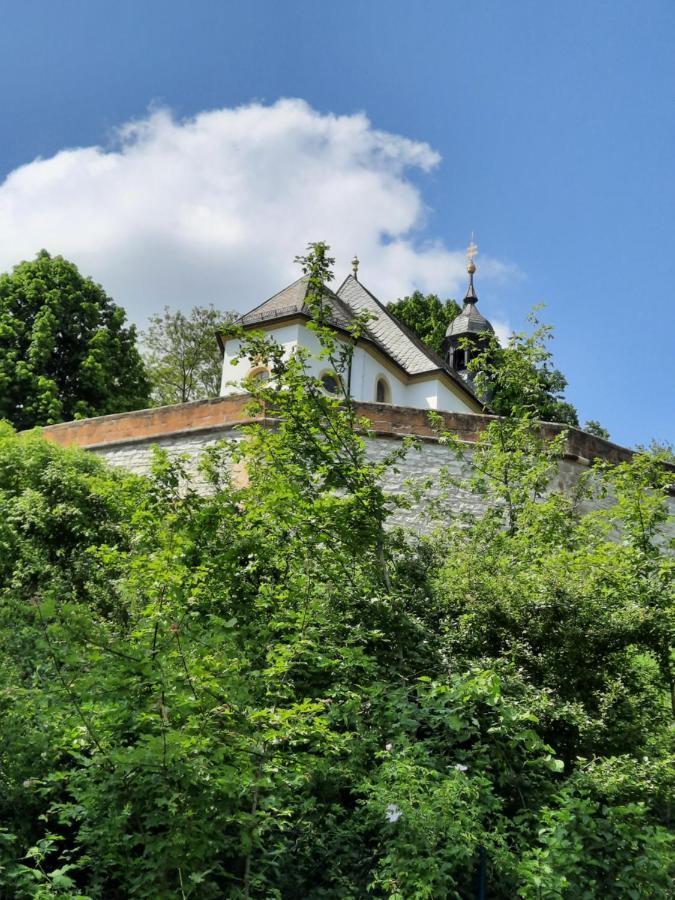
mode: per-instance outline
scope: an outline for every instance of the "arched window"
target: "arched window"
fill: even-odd
[[[342,385],[340,377],[330,370],[320,375],[320,381],[325,392],[332,395],[336,395],[342,391]]]
[[[379,403],[391,403],[391,392],[390,387],[387,381],[384,377],[381,376],[376,379],[375,401]]]
[[[247,375],[247,379],[254,381],[259,384],[262,384],[266,382],[270,379],[270,374],[269,369],[264,366],[259,366],[252,369]]]

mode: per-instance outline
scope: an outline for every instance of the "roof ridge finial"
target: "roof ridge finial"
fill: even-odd
[[[474,274],[476,270],[475,258],[478,253],[478,247],[475,242],[474,237],[474,232],[472,231],[469,245],[467,249],[467,258],[468,260],[467,271],[469,275],[469,282],[466,295],[464,299],[464,303],[476,303],[478,298],[475,293],[474,284]]]
[[[360,263],[358,257],[355,253],[351,262],[352,270],[354,279],[358,281],[358,271]]]

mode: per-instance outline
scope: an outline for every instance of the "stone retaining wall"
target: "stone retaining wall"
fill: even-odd
[[[246,395],[232,396],[53,425],[42,429],[45,437],[63,446],[79,446],[105,458],[109,463],[140,474],[149,472],[153,445],[163,448],[173,455],[187,455],[195,472],[200,452],[223,439],[241,439],[241,426],[252,421],[266,421],[264,416],[254,419],[246,412],[249,399]],[[392,442],[408,434],[421,438],[417,445],[385,479],[385,487],[394,492],[403,491],[409,482],[418,486],[430,479],[433,485],[411,509],[401,510],[395,519],[400,523],[424,532],[434,525],[435,504],[458,511],[481,511],[481,499],[458,489],[439,490],[439,475],[444,467],[454,476],[461,475],[461,466],[450,449],[439,444],[423,410],[381,404],[357,403],[357,413],[370,421],[373,435],[366,440],[369,458],[379,459],[392,449]],[[567,450],[560,464],[557,488],[571,489],[579,475],[596,457],[614,463],[630,460],[632,451],[571,427],[568,431]],[[493,417],[486,415],[440,412],[446,429],[470,445]],[[543,422],[544,432],[552,437],[561,430],[561,426]]]

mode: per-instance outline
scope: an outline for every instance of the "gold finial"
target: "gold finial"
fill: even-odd
[[[474,240],[474,235],[472,231],[470,242],[467,251],[467,257],[468,261],[467,270],[470,275],[474,274],[476,270],[474,259],[478,252],[478,248]]]
[[[351,262],[352,267],[353,277],[358,281],[358,271],[360,262],[356,254],[355,254]]]

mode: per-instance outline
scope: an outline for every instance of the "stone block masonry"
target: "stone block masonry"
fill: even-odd
[[[254,419],[246,412],[250,397],[241,394],[232,396],[64,423],[43,428],[44,437],[63,446],[78,446],[102,457],[111,464],[139,474],[147,474],[150,469],[153,445],[165,449],[172,455],[186,455],[193,473],[203,450],[224,439],[238,440],[242,437],[241,426],[254,421],[273,423],[263,415]],[[422,488],[419,500],[406,509],[399,510],[394,520],[423,533],[434,526],[436,506],[442,510],[481,512],[480,498],[456,488],[439,489],[440,474],[445,469],[454,477],[461,475],[461,464],[450,449],[438,443],[424,410],[373,403],[357,403],[357,414],[370,422],[372,434],[367,440],[367,452],[370,459],[380,459],[392,449],[392,443],[412,434],[421,440],[385,478],[384,487],[393,493],[405,492],[409,484]],[[571,489],[579,475],[596,457],[614,463],[630,460],[632,454],[629,450],[574,428],[569,428],[566,453],[560,464],[557,487]],[[470,446],[493,417],[477,414],[440,412],[444,427]],[[551,437],[560,432],[562,426],[543,422],[544,433]]]

